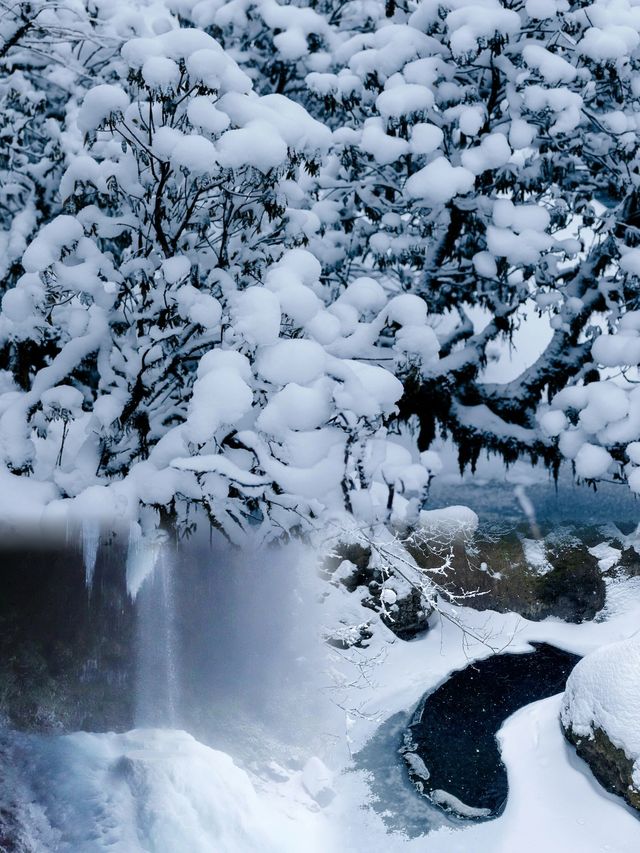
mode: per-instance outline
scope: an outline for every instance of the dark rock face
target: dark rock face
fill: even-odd
[[[616,568],[617,572],[625,574],[628,577],[635,577],[640,576],[640,556],[633,548],[621,546],[622,554],[619,562]],[[614,542],[614,546],[618,544]]]
[[[640,811],[640,791],[633,781],[633,761],[620,749],[613,745],[605,732],[599,728],[595,729],[592,737],[582,737],[578,735],[571,729],[563,725],[563,729],[566,739],[575,746],[577,754],[585,761],[600,784],[607,790],[624,798],[629,805]]]
[[[325,575],[329,580],[344,561],[351,564],[353,568],[350,572],[341,576],[341,583],[351,592],[355,592],[359,586],[367,586],[372,579],[373,573],[369,566],[372,554],[371,549],[356,543],[340,543],[333,554],[325,561]]]
[[[418,588],[403,582],[401,591],[392,605],[383,607],[381,596],[385,579],[379,569],[371,566],[371,549],[354,543],[340,543],[335,552],[324,564],[324,573],[327,579],[335,579],[337,570],[340,569],[339,582],[352,593],[360,594],[362,604],[367,608],[379,614],[381,621],[401,640],[410,640],[427,631],[429,627],[428,622],[433,609],[427,602]],[[351,640],[343,630],[326,639],[329,644],[339,648],[365,645],[364,641],[370,639],[369,623],[357,627],[363,629],[358,633],[351,632]]]
[[[398,597],[395,603],[389,608],[389,612],[381,612],[381,621],[400,639],[408,641],[427,631],[429,618],[433,609],[427,605],[419,589],[411,588],[403,595]],[[363,605],[379,609],[379,592],[377,597],[373,596],[363,601]]]
[[[505,719],[523,706],[561,692],[579,657],[545,644],[538,644],[532,653],[496,655],[470,665],[454,674],[443,684],[424,699],[405,735],[405,745],[402,750],[410,776],[419,791],[460,817],[488,818],[500,814],[505,806],[508,790],[507,777],[495,735]]]
[[[555,616],[569,622],[578,623],[593,619],[605,604],[605,584],[596,558],[589,553],[590,537],[581,535],[548,536],[542,545],[548,565],[547,571],[542,572],[527,563],[523,542],[526,531],[513,531],[507,534],[490,537],[458,538],[451,543],[452,557],[451,570],[444,584],[453,598],[464,594],[477,593],[470,603],[476,610],[492,609],[499,612],[516,611],[526,618],[536,621]],[[418,563],[426,567],[437,565],[440,555],[432,555],[427,542],[425,547],[414,548],[412,554]]]
[[[534,586],[539,600],[539,614],[534,618],[545,618],[550,614],[570,622],[581,622],[592,619],[605,603],[605,586],[596,558],[589,554],[586,545],[579,543],[559,543],[550,544],[547,558],[553,567],[551,571],[539,578]]]
[[[125,587],[125,544],[113,542],[99,548],[91,592],[86,588],[84,566],[80,549],[71,545],[34,548],[20,543],[0,551],[2,590],[0,598],[0,715],[13,727],[26,730],[77,729],[100,731],[129,729],[133,719],[133,655],[134,609]]]

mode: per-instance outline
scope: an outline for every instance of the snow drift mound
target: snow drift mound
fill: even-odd
[[[258,794],[248,774],[234,764],[230,756],[201,744],[184,731],[149,730],[115,734],[76,733],[57,737],[30,736],[22,751],[34,798],[46,816],[48,827],[37,850],[54,849],[60,853],[98,853],[108,850],[112,853],[233,853],[279,853],[298,850],[303,836],[318,837],[318,830],[310,830],[307,821],[314,818],[303,804],[276,802],[268,792]]]
[[[576,745],[578,754],[587,761],[594,774],[604,787],[624,797],[628,803],[640,810],[640,634],[630,639],[605,646],[587,656],[577,665],[568,680],[561,712],[561,722],[567,738]]]

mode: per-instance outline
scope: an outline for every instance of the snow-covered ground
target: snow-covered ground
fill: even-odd
[[[558,723],[560,695],[526,706],[508,719],[499,734],[502,755],[508,771],[509,797],[505,812],[499,819],[458,829],[442,828],[420,838],[404,839],[398,834],[388,836],[379,820],[367,812],[346,831],[343,850],[377,853],[468,853],[565,853],[578,850],[588,853],[636,853],[640,840],[640,822],[620,799],[604,791],[595,781],[564,739]]]
[[[21,780],[17,817],[22,826],[17,835],[25,853],[200,853],[294,853],[302,849],[317,853],[332,849],[327,837],[331,827],[321,819],[318,807],[304,787],[313,771],[313,765],[283,782],[260,786],[226,754],[203,745],[183,731],[147,729],[122,734],[81,732],[62,736],[15,736],[11,745],[13,773]]]
[[[564,739],[559,725],[560,695],[523,708],[506,721],[498,736],[509,778],[509,797],[505,812],[496,821],[452,827],[438,824],[430,833],[416,837],[414,816],[412,838],[388,830],[389,818],[383,802],[361,809],[370,787],[365,769],[340,776],[334,818],[342,834],[339,849],[354,853],[399,851],[433,853],[565,853],[578,849],[586,853],[623,853],[640,850],[640,821],[621,799],[606,792]],[[439,617],[428,635],[408,643],[395,641],[384,651],[384,641],[373,639],[379,647],[370,656],[377,661],[355,685],[346,685],[339,702],[347,709],[347,728],[351,750],[355,753],[369,743],[381,725],[395,715],[413,710],[426,692],[436,687],[453,671],[497,651],[521,652],[530,650],[529,641],[545,641],[571,652],[583,655],[635,634],[640,623],[640,578],[608,582],[607,605],[598,620],[578,625],[551,618],[535,624],[516,615],[476,611],[470,608],[450,608],[447,612],[450,619]],[[374,787],[378,798],[385,783],[378,778]],[[424,808],[425,830],[430,822],[429,805]],[[399,745],[392,741],[387,745],[391,751]]]
[[[331,668],[330,708],[319,698],[315,719],[309,720],[309,707],[299,707],[300,725],[317,734],[306,755],[287,763],[285,751],[270,761],[252,761],[231,741],[224,747],[231,755],[200,743],[184,731],[148,729],[121,734],[15,735],[4,747],[3,762],[9,762],[11,773],[0,786],[0,799],[6,800],[9,787],[26,842],[19,853],[189,853],[299,853],[498,853],[605,853],[635,853],[640,847],[640,822],[623,801],[603,790],[563,737],[559,723],[560,696],[529,705],[507,720],[498,735],[508,775],[509,796],[505,812],[496,820],[456,825],[410,789],[400,756],[395,755],[403,722],[425,693],[471,661],[505,650],[516,653],[530,650],[530,641],[544,641],[581,655],[632,636],[640,623],[640,578],[608,581],[606,608],[595,621],[578,625],[550,619],[535,624],[515,615],[453,607],[434,619],[431,632],[411,642],[401,642],[378,624],[369,649],[337,652]],[[337,588],[319,607],[327,624],[357,597]],[[371,780],[371,749],[379,751],[378,779]],[[369,763],[356,759],[365,746],[369,751]],[[326,672],[319,672],[318,683],[326,686]],[[383,813],[399,805],[400,816]],[[400,831],[405,808],[407,832]]]

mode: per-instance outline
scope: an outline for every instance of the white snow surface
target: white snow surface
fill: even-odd
[[[495,820],[458,827],[442,826],[422,836],[410,837],[388,829],[384,817],[384,804],[374,805],[365,770],[347,773],[337,779],[336,820],[340,829],[338,850],[350,853],[498,853],[567,853],[576,849],[588,853],[634,853],[640,848],[640,822],[622,800],[601,788],[586,765],[564,739],[559,722],[562,694],[522,708],[505,722],[498,736],[508,775],[509,795],[505,812]],[[424,694],[438,686],[454,671],[493,653],[531,651],[529,641],[547,642],[577,654],[590,656],[579,666],[586,669],[591,657],[617,658],[616,648],[636,631],[640,614],[640,580],[607,579],[607,601],[601,620],[580,624],[567,624],[555,618],[533,623],[513,613],[478,612],[470,608],[453,607],[446,609],[446,618],[436,617],[429,633],[409,643],[382,639],[379,625],[367,654],[375,663],[357,683],[352,682],[355,672],[342,659],[343,689],[337,691],[344,714],[349,750],[355,754],[368,743],[385,720],[415,708]],[[353,658],[353,667],[363,666],[360,653]],[[630,716],[632,693],[625,692]],[[618,676],[631,675],[623,664]],[[636,725],[639,701],[634,693]],[[344,764],[349,767],[349,756],[343,757]]]
[[[452,166],[445,157],[437,157],[432,162],[409,177],[405,185],[405,192],[408,198],[417,199],[432,204],[436,203],[447,202],[456,195],[467,193],[473,188],[475,181],[475,176],[469,169],[458,166]]]
[[[259,792],[248,774],[235,764],[229,755],[204,745],[182,730],[138,729],[123,734],[82,732],[61,736],[32,736],[26,745],[35,795],[45,811],[48,827],[41,829],[39,840],[33,840],[36,853],[55,850],[59,853],[195,853],[294,853],[302,849],[323,853],[330,848],[326,832],[298,780],[297,793],[289,790],[287,799],[266,788]]]
[[[593,671],[597,661],[608,661],[609,675],[597,681],[602,691],[612,690],[617,721],[606,720],[610,733],[619,722],[627,733],[640,697],[624,687],[636,670],[640,643],[634,636],[640,617],[640,579],[607,579],[607,604],[599,620],[572,626],[554,618],[532,623],[512,613],[502,614],[459,607],[448,607],[445,618],[433,618],[430,632],[409,643],[398,641],[377,621],[369,649],[337,653],[322,678],[331,677],[334,713],[321,721],[327,747],[298,771],[279,773],[269,780],[239,768],[230,756],[209,748],[181,731],[137,730],[124,734],[77,734],[61,736],[28,736],[28,766],[32,800],[42,812],[37,828],[42,837],[33,853],[104,853],[254,853],[297,853],[302,849],[320,853],[562,853],[579,849],[583,853],[636,853],[640,844],[640,823],[620,799],[604,791],[562,736],[559,721],[561,695],[525,707],[505,722],[498,736],[508,774],[509,796],[505,812],[498,819],[454,828],[444,825],[419,838],[389,831],[379,810],[374,807],[364,770],[353,771],[351,756],[368,743],[383,722],[399,712],[412,711],[425,693],[471,662],[505,650],[515,653],[530,651],[530,641],[545,641],[586,657],[569,684],[585,681],[579,673]],[[336,625],[336,615],[351,607],[358,619],[355,599],[340,585],[321,603],[323,625]],[[461,522],[473,522],[473,514],[461,508],[448,513]],[[640,747],[636,735],[625,743],[630,750]]]
[[[546,574],[553,569],[547,558],[545,548],[544,541],[524,538],[522,543],[526,561],[529,567],[533,569],[537,574],[542,575]]]
[[[478,515],[472,510],[464,506],[451,506],[432,510],[421,510],[419,517],[420,527],[427,530],[441,532],[458,532],[472,534],[477,528],[479,524]]]

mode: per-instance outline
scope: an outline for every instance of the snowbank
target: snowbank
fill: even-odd
[[[186,732],[151,729],[118,734],[77,733],[56,737],[29,737],[25,745],[35,801],[42,804],[49,826],[41,830],[40,851],[55,849],[59,853],[96,853],[107,850],[117,853],[252,853],[287,853],[304,849],[321,851],[331,849],[307,803],[292,801],[277,803],[267,791],[258,793],[248,774],[233,763],[230,756],[199,743]]]
[[[564,727],[578,737],[592,738],[597,730],[604,732],[612,744],[623,751],[634,764],[632,775],[634,785],[640,789],[640,633],[629,639],[606,646],[585,657],[574,670],[567,683],[561,717]]]

